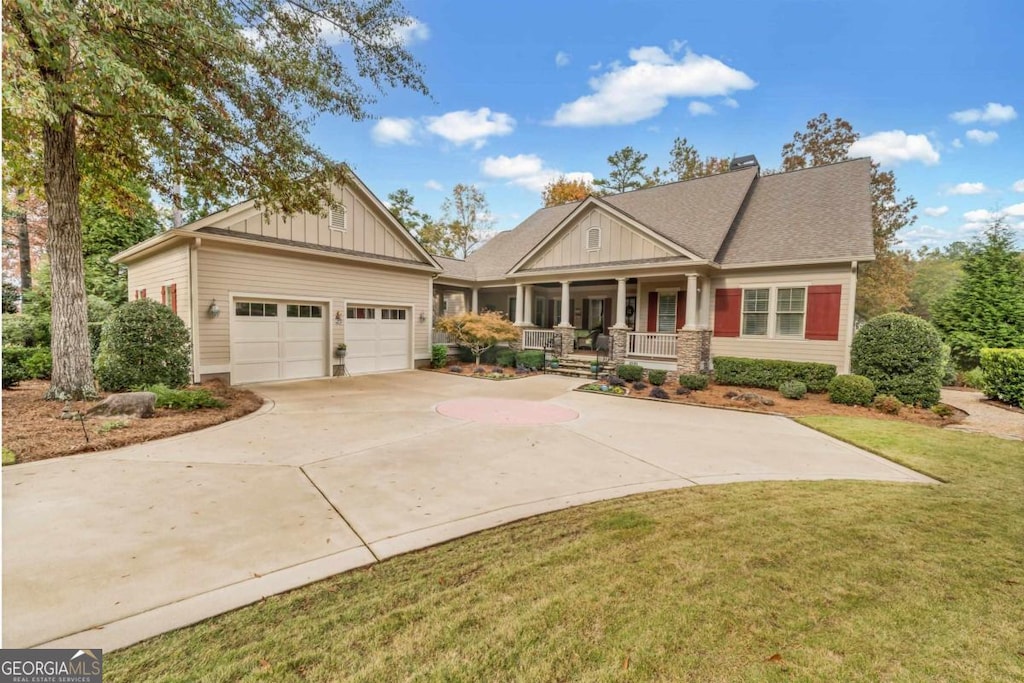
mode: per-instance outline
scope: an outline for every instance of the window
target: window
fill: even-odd
[[[346,222],[346,209],[344,205],[339,202],[333,202],[330,207],[329,226],[331,230],[345,231],[347,227]]]
[[[546,309],[546,299],[543,297],[535,297],[534,305],[532,313],[534,320],[532,321],[537,327],[545,327]]]
[[[171,308],[173,312],[177,313],[177,301],[176,284],[169,285],[161,286],[161,303]]]
[[[381,311],[381,318],[384,320],[406,320],[406,309],[396,308],[383,308]]]
[[[318,305],[288,304],[286,315],[291,318],[322,318],[322,307]]]
[[[365,307],[350,307],[347,308],[346,318],[351,319],[364,319],[371,320],[376,318],[376,309]]]
[[[243,317],[277,317],[277,304],[269,303],[245,302],[236,302],[235,307],[235,315]]]
[[[763,289],[747,289],[743,291],[742,324],[742,336],[768,336],[769,289]]]
[[[676,332],[676,319],[677,297],[675,293],[669,294],[659,293],[658,306],[657,332]]]
[[[586,232],[586,249],[589,251],[599,250],[601,247],[601,231],[600,227],[591,227]]]
[[[798,288],[781,288],[777,290],[776,309],[776,336],[790,336],[803,337],[806,296],[806,288],[800,287]]]
[[[552,311],[553,315],[552,326],[556,326],[562,323],[562,319],[561,316],[562,312],[561,307],[561,299],[553,299],[552,304],[553,308]]]

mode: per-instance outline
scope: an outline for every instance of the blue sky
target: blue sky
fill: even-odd
[[[821,112],[847,119],[863,137],[856,151],[895,169],[901,192],[918,198],[917,222],[901,233],[905,246],[940,245],[973,236],[993,214],[1004,213],[1011,224],[1024,232],[1024,54],[1019,50],[1024,1],[953,2],[764,0],[757,2],[675,2],[619,1],[506,3],[408,0],[405,5],[417,22],[403,32],[411,52],[422,63],[431,98],[401,91],[385,92],[369,110],[377,119],[358,123],[325,117],[314,127],[314,140],[333,157],[347,161],[381,198],[401,186],[410,190],[420,209],[439,216],[441,202],[456,182],[475,183],[486,193],[497,229],[512,228],[541,205],[540,187],[557,172],[607,175],[607,156],[627,144],[649,155],[649,165],[667,166],[673,138],[684,136],[705,155],[755,154],[764,167],[779,167],[781,146]]]

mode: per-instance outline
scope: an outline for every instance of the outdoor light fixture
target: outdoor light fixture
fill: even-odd
[[[207,310],[207,313],[210,318],[215,318],[219,316],[220,310],[215,299],[213,299]]]
[[[424,323],[426,320],[426,316],[424,312],[420,312],[418,318],[418,319],[420,323]]]

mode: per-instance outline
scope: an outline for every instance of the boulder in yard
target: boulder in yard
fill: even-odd
[[[113,394],[88,410],[86,414],[90,416],[98,415],[111,416],[152,417],[154,412],[156,397],[155,393],[143,391]]]

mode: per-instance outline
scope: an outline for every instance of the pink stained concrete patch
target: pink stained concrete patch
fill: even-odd
[[[575,410],[543,402],[507,399],[469,398],[446,401],[437,405],[436,409],[439,414],[452,418],[488,424],[513,425],[533,425],[557,423],[578,419],[579,413]]]

